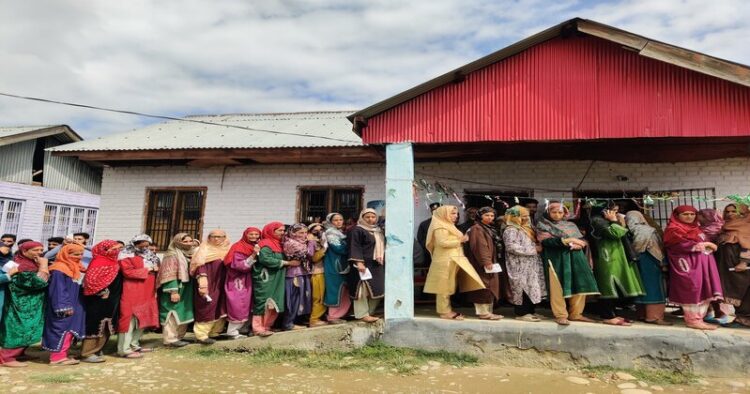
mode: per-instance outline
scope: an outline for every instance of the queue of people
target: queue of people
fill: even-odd
[[[64,239],[46,251],[41,243],[30,240],[21,241],[15,254],[10,252],[16,237],[7,234],[3,236],[3,264],[0,282],[0,363],[7,367],[24,367],[25,349],[41,340],[42,348],[50,352],[50,365],[75,365],[81,361],[93,363],[105,362],[103,348],[112,335],[117,335],[117,355],[129,359],[141,358],[153,349],[141,345],[140,340],[145,330],[161,327],[164,346],[179,347],[189,345],[185,337],[190,325],[198,343],[210,345],[220,337],[236,339],[252,334],[262,337],[273,335],[276,331],[343,323],[353,305],[354,318],[369,323],[378,321],[375,311],[384,295],[385,238],[374,209],[361,211],[357,225],[347,231],[342,214],[330,213],[324,223],[286,225],[280,222],[267,223],[262,229],[247,227],[239,241],[232,244],[224,230],[211,230],[203,243],[184,233],[175,234],[161,258],[155,253],[152,239],[146,234],[137,235],[127,243],[105,239],[89,249],[85,246],[87,239]],[[80,361],[69,354],[75,342],[81,342]],[[87,249],[92,259],[84,265]],[[53,258],[44,257],[54,251]]]
[[[462,293],[461,299],[474,305],[477,318],[485,320],[500,320],[502,316],[494,313],[493,308],[502,299],[513,305],[516,319],[533,323],[545,319],[535,311],[544,298],[548,300],[556,323],[568,326],[571,322],[600,323],[618,326],[630,326],[633,322],[617,311],[624,305],[635,305],[637,319],[657,325],[672,325],[665,318],[665,303],[677,304],[688,328],[712,330],[729,323],[727,305],[734,306],[736,324],[750,328],[750,216],[747,207],[727,206],[722,214],[685,205],[675,208],[664,231],[650,218],[639,210],[630,210],[623,214],[617,202],[590,208],[589,214],[573,217],[563,203],[552,201],[533,218],[534,205],[527,208],[519,205],[508,208],[500,219],[493,208],[486,207],[467,213],[469,220],[458,226],[458,209],[454,206],[431,206],[433,216],[421,224],[417,240],[432,257],[423,292],[436,295],[436,312],[443,319],[461,320],[465,317],[452,309],[451,297],[455,292]],[[584,316],[593,309],[599,319]]]

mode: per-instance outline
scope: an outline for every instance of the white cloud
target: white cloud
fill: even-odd
[[[0,91],[52,98],[159,114],[286,111],[360,108],[392,95],[573,16],[595,19],[654,38],[736,61],[750,63],[750,50],[743,42],[750,34],[750,7],[743,1],[714,2],[708,7],[701,1],[659,1],[633,0],[602,3],[570,0],[464,1],[306,1],[285,0],[254,2],[224,0],[144,1],[49,0],[28,2],[1,0],[3,12],[0,16]],[[0,117],[4,125],[67,123],[87,137],[133,128],[152,120],[0,98]]]

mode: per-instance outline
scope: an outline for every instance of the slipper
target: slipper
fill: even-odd
[[[567,326],[570,325],[570,321],[566,318],[555,318],[555,322],[559,325]]]
[[[480,315],[477,317],[481,320],[492,320],[494,321],[503,319],[504,316],[490,313],[491,314],[484,315]]]
[[[442,319],[451,320],[457,320],[459,321],[464,320],[464,316],[460,313],[458,312],[453,312],[453,314],[451,315],[440,315],[441,320]]]
[[[597,321],[581,315],[581,316],[574,318],[567,318],[571,321],[589,323],[598,323]]]
[[[342,324],[346,323],[346,320],[340,319],[335,319],[328,321],[328,324],[333,325]]]
[[[626,321],[626,319],[616,317],[612,319],[607,319],[602,321],[603,324],[617,326],[631,326],[632,324]]]
[[[50,364],[52,366],[64,366],[75,365],[79,364],[79,361],[74,359],[67,358],[67,359],[62,360],[54,362],[51,361]]]
[[[649,324],[665,326],[671,326],[674,324],[671,322],[669,322],[662,319],[650,320],[645,320],[645,319],[641,321],[647,324]]]
[[[274,334],[274,332],[272,331],[263,331],[255,334],[256,336],[263,337],[268,337]]]
[[[719,326],[705,323],[701,321],[694,324],[687,324],[685,325],[689,328],[701,330],[714,330],[718,329]]]
[[[140,353],[136,352],[132,352],[121,356],[121,357],[131,359],[136,359],[143,358],[143,355]]]
[[[528,315],[518,316],[514,318],[517,320],[529,322],[539,322],[540,320],[532,314],[526,314]]]
[[[324,326],[328,324],[330,324],[324,321],[316,321],[318,322],[310,323],[309,326],[310,328],[315,327]]]
[[[5,367],[14,368],[28,367],[28,364],[23,362],[17,361],[13,360],[15,361],[4,362],[6,363],[0,364],[1,365]]]
[[[134,352],[142,353],[146,353],[153,352],[153,348],[150,348],[138,347],[133,349]]]
[[[372,316],[366,316],[359,320],[361,320],[367,323],[374,323],[380,320],[379,318]]]

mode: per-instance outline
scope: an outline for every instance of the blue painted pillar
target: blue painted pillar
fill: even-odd
[[[385,321],[414,319],[413,249],[414,237],[414,202],[413,191],[414,163],[412,146],[409,142],[399,144],[390,144],[386,146],[386,238],[387,242],[385,264]]]

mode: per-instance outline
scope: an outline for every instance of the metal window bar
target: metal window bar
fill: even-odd
[[[187,192],[178,192],[177,197],[177,207],[175,215],[176,219],[173,234],[183,232],[187,233],[193,238],[200,238],[200,230],[203,195],[203,191],[191,191]],[[167,249],[168,240],[167,243],[157,243],[161,250]]]
[[[92,239],[95,237],[96,224],[98,215],[98,209],[88,209],[86,213],[86,217],[83,231],[89,233]]]
[[[16,200],[6,200],[5,207],[5,214],[3,215],[5,218],[3,226],[4,233],[18,234],[20,227],[22,215],[23,202]]]
[[[348,220],[352,218],[356,219],[362,208],[361,206],[362,200],[362,191],[353,189],[340,189],[338,190],[334,190],[333,212],[337,212],[343,214],[344,220]]]
[[[43,240],[46,240],[54,236],[55,236],[55,228],[58,206],[50,204],[45,204],[45,210],[43,220],[42,230],[42,234]]]
[[[146,233],[150,235],[154,241],[163,248],[166,248],[168,241],[172,235],[172,229],[174,210],[174,206],[176,198],[176,191],[150,191],[147,219]]]
[[[300,211],[300,221],[311,222],[319,218],[324,218],[328,212],[329,202],[328,204],[329,194],[328,190],[302,190],[302,205]]]
[[[674,197],[670,200],[655,199],[655,203],[650,212],[655,221],[660,224],[662,228],[666,227],[669,219],[674,208],[680,205],[691,205],[699,209],[711,208],[716,209],[716,201],[705,201],[715,199],[715,188],[697,188],[693,189],[672,190],[662,191],[649,191],[647,194],[654,196],[662,196],[669,195]]]

